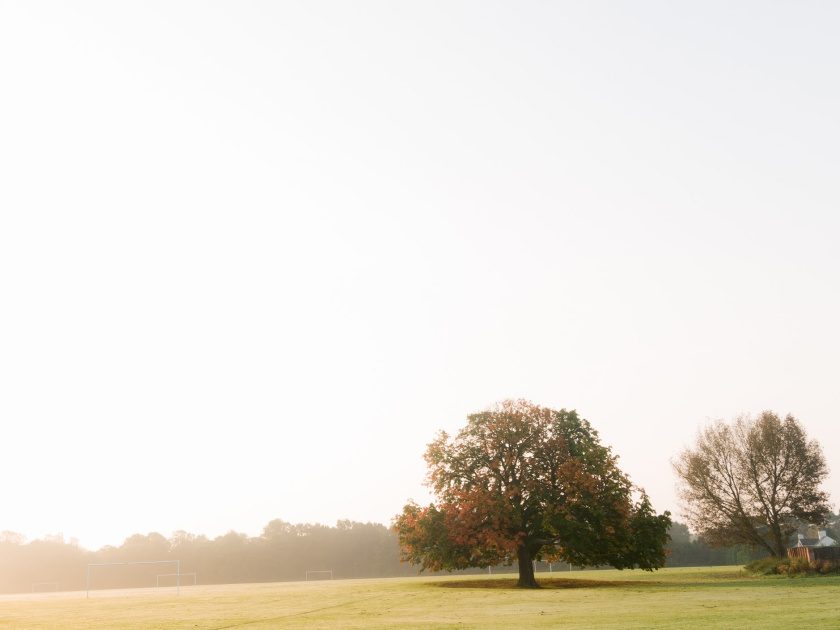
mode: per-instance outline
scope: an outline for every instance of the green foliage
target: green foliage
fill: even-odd
[[[629,567],[638,567],[649,571],[663,567],[666,559],[666,550],[667,532],[672,522],[667,512],[661,515],[657,515],[651,506],[648,496],[643,494],[641,499],[635,506],[630,519],[629,540],[630,548],[627,559]]]
[[[439,509],[433,504],[423,508],[411,501],[394,521],[393,527],[400,541],[402,560],[435,571],[445,570],[449,571],[469,568],[493,566],[507,560],[497,549],[479,547],[455,540],[448,532],[456,528],[454,524],[447,525],[447,520],[458,516],[456,511]]]

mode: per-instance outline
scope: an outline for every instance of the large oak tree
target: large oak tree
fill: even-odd
[[[611,450],[600,443],[597,432],[574,411],[549,409],[521,400],[502,402],[493,409],[468,416],[467,425],[453,438],[443,432],[429,445],[425,455],[429,470],[428,483],[439,501],[426,507],[409,502],[394,522],[405,560],[433,570],[485,567],[518,560],[520,587],[536,587],[533,560],[561,560],[580,565],[610,565],[620,568],[640,567],[651,570],[664,565],[669,514],[656,515],[644,493],[634,502],[634,487],[617,465]]]
[[[680,492],[689,525],[708,543],[717,546],[744,544],[763,549],[775,556],[784,557],[791,536],[801,523],[823,523],[830,512],[827,494],[819,488],[828,472],[824,457],[817,441],[809,438],[799,421],[790,414],[783,418],[771,411],[765,411],[756,419],[743,415],[730,424],[719,420],[699,431],[695,446],[682,451],[672,464],[680,482]]]

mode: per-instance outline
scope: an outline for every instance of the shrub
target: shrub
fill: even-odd
[[[787,575],[787,560],[781,560],[775,557],[768,557],[756,560],[755,560],[747,564],[745,568],[748,572],[759,575],[770,575],[782,573]],[[785,566],[783,572],[778,571],[781,566]]]
[[[826,560],[818,560],[812,563],[804,558],[786,558],[766,557],[749,563],[744,568],[749,572],[756,575],[786,575],[790,577],[815,573],[825,575],[836,573],[840,573],[840,561]]]
[[[779,558],[771,556],[750,562],[744,567],[748,572],[758,575],[784,575],[793,576],[801,574],[806,574],[819,569],[815,566],[812,566],[806,558]]]
[[[810,561],[805,558],[795,558],[789,559],[788,566],[788,575],[791,576],[802,574],[807,574],[813,571]]]

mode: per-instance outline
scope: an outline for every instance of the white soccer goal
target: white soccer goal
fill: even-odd
[[[330,568],[330,570],[306,570],[306,581],[315,580],[333,579],[333,572]]]
[[[192,584],[181,584],[184,585],[190,585],[195,586],[197,583],[197,572],[186,572],[184,573],[172,573],[160,574],[156,575],[156,587],[160,587],[160,578],[166,578],[174,577],[182,580],[185,576],[192,576]]]
[[[86,578],[86,597],[89,598],[90,594],[90,587],[91,567],[125,566],[163,564],[176,564],[176,571],[175,575],[178,576],[176,582],[177,590],[177,594],[180,595],[180,589],[181,583],[180,576],[182,575],[180,569],[180,560],[159,560],[157,561],[145,561],[123,562],[101,563],[90,563],[87,565]]]
[[[38,592],[49,592],[58,591],[59,582],[53,581],[51,582],[40,582],[32,583],[31,587],[33,593]]]

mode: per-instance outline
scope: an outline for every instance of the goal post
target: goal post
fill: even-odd
[[[181,573],[180,568],[180,560],[158,560],[156,561],[144,561],[122,562],[98,563],[91,563],[87,564],[86,577],[86,598],[90,597],[90,587],[91,567],[97,567],[120,566],[147,565],[162,564],[176,564],[176,572],[174,575],[178,576],[176,584],[177,588],[177,594],[180,595],[180,577]]]
[[[333,569],[328,570],[307,570],[305,580],[309,581],[312,579],[326,579],[333,580]],[[315,576],[323,576],[321,577],[313,577]]]

